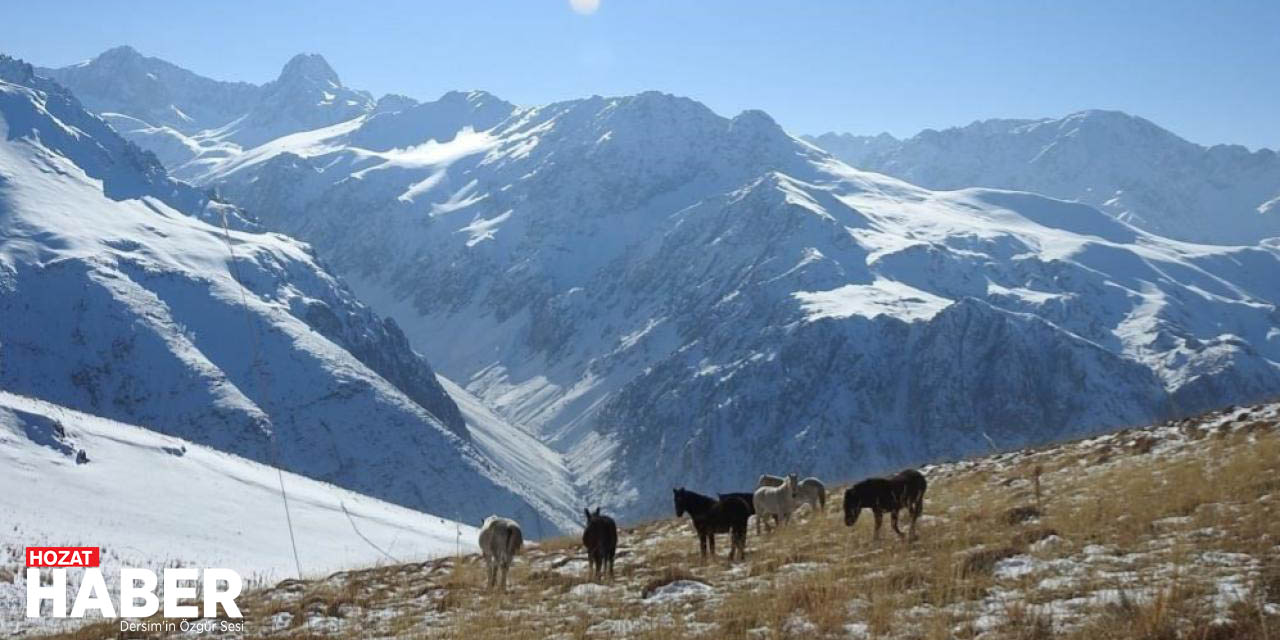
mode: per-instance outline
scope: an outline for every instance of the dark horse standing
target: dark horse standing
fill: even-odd
[[[584,513],[587,519],[583,534],[582,541],[587,550],[593,580],[602,578],[607,564],[609,576],[612,580],[614,573],[614,560],[617,544],[617,530],[615,521],[611,517],[602,515],[598,506],[594,513],[584,508]]]
[[[718,500],[680,488],[673,490],[676,516],[681,517],[688,511],[699,537],[701,555],[705,559],[709,549],[711,556],[715,556],[715,534],[728,532],[731,536],[731,547],[728,560],[733,561],[734,550],[738,551],[740,560],[745,560],[745,543],[748,520],[750,516],[749,508],[745,502],[737,498]]]
[[[748,506],[750,515],[755,515],[754,504],[754,494],[747,492],[733,492],[731,493],[724,493],[718,494],[719,500],[723,501],[727,499],[731,499],[736,498],[741,500]]]
[[[898,511],[903,508],[907,509],[910,520],[909,528],[911,541],[916,539],[915,525],[923,510],[923,498],[927,485],[924,476],[916,470],[907,469],[889,478],[870,478],[862,481],[847,489],[844,495],[844,519],[846,526],[854,526],[863,507],[872,509],[875,519],[874,538],[878,540],[884,511],[890,512],[892,528],[901,538],[904,534],[900,530],[898,524]]]

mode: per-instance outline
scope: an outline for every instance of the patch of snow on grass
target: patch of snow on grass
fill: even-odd
[[[711,595],[714,589],[705,583],[691,580],[677,580],[654,589],[646,600],[651,604],[672,603],[682,601],[686,599]]]

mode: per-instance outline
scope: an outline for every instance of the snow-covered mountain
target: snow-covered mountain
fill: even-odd
[[[692,100],[652,92],[616,98],[599,97],[517,109],[485,94],[456,94],[447,120],[405,115],[427,107],[387,100],[376,112],[316,130],[292,134],[206,165],[192,178],[257,215],[263,225],[308,240],[371,306],[396,318],[416,348],[495,412],[528,428],[559,452],[587,497],[630,516],[666,512],[672,484],[712,491],[749,488],[759,472],[793,470],[838,479],[927,459],[1033,442],[1273,395],[1280,386],[1280,242],[1230,248],[1190,244],[1153,235],[1087,206],[1025,193],[980,189],[938,193],[874,173],[859,172],[786,133],[761,111],[724,118]],[[371,133],[377,121],[405,123]]]
[[[287,62],[276,80],[259,86],[241,82],[225,82],[205,78],[157,58],[145,57],[130,47],[122,45],[81,64],[55,69],[39,69],[39,73],[69,87],[87,107],[111,123],[124,137],[153,151],[176,177],[188,177],[213,159],[222,159],[281,136],[334,124],[374,111],[376,104],[367,92],[347,88],[320,54],[299,54]]]
[[[283,476],[290,507],[287,521],[275,468],[154,431],[97,417],[0,390],[0,499],[0,509],[6,516],[0,532],[0,568],[16,578],[0,582],[0,618],[7,633],[63,621],[26,618],[22,549],[28,546],[94,546],[103,548],[103,568],[113,590],[120,566],[161,568],[175,566],[225,567],[237,570],[251,584],[268,584],[296,574],[289,524],[297,543],[298,561],[305,576],[318,577],[338,570],[452,555],[475,550],[476,528],[401,507],[288,472]],[[74,600],[80,572],[69,572],[68,601]]]
[[[885,134],[870,136],[831,133],[806,138],[854,167],[884,173],[933,190],[984,187],[1030,191],[1089,204],[1139,228],[1170,238],[1216,244],[1250,244],[1280,234],[1280,155],[1268,148],[1252,152],[1238,145],[1201,146],[1185,140],[1147,120],[1116,111],[1087,110],[1056,119],[1025,120],[1007,119],[988,120],[940,131],[930,129],[902,141]]]
[[[319,263],[309,247],[282,235],[223,228],[197,219],[228,215],[248,229],[234,207],[204,198],[199,190],[169,179],[153,157],[121,139],[101,120],[85,112],[72,94],[19,61],[0,57],[0,318],[0,388],[138,425],[416,509],[475,524],[495,510],[546,523],[546,531],[571,526],[579,506],[562,485],[541,486],[548,470],[533,475],[506,468],[490,455],[509,455],[504,448],[537,445],[510,423],[460,409],[394,322],[378,317]],[[543,447],[527,455],[558,459]]]
[[[394,315],[443,371],[508,417],[531,426],[563,453],[590,497],[636,515],[666,508],[666,487],[678,483],[720,491],[747,486],[760,471],[794,468],[831,477],[986,448],[988,437],[1005,447],[1267,395],[1280,388],[1279,261],[1276,245],[1217,249],[1152,236],[1088,207],[1021,193],[975,190],[941,194],[852,169],[786,134],[763,113],[748,112],[728,120],[689,100],[651,93],[621,98],[592,98],[519,111],[487,132],[466,127],[448,139],[386,153],[360,148],[348,142],[364,124],[354,122],[273,143],[208,175],[224,195],[263,215],[264,224],[309,239],[374,306]]]

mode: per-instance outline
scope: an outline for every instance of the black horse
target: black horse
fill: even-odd
[[[593,579],[598,579],[602,577],[607,564],[610,579],[614,578],[614,560],[617,544],[617,530],[615,521],[610,517],[601,515],[599,506],[594,513],[584,507],[584,513],[587,519],[582,539],[583,544],[587,551]]]
[[[701,555],[705,559],[709,550],[711,555],[715,557],[715,533],[731,533],[731,547],[728,560],[733,561],[734,550],[738,551],[740,561],[745,559],[745,543],[748,520],[751,514],[748,506],[740,499],[717,500],[685,489],[673,489],[676,516],[681,517],[688,511],[699,537]]]
[[[750,515],[755,515],[754,502],[754,494],[747,492],[718,493],[719,500],[723,501],[723,500],[736,498],[745,502],[749,510]]]
[[[913,469],[907,469],[889,478],[869,478],[858,483],[847,489],[844,495],[844,519],[846,526],[854,526],[863,507],[872,509],[875,519],[874,539],[879,539],[883,513],[887,511],[891,516],[892,529],[901,537],[905,536],[898,527],[898,511],[903,508],[907,509],[910,520],[909,528],[911,541],[916,539],[915,525],[923,510],[923,497],[927,487],[927,482],[921,473]]]

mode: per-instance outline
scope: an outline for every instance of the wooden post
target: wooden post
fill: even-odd
[[[1034,469],[1034,489],[1037,509],[1043,513],[1041,483],[1041,476],[1043,469],[1041,465],[1037,464]]]

